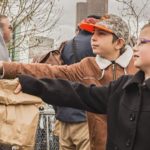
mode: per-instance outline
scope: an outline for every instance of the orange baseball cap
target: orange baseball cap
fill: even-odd
[[[107,32],[113,33],[114,32],[105,25],[107,24],[101,24],[102,21],[106,19],[108,19],[108,17],[104,17],[106,16],[103,17],[100,19],[89,18],[83,19],[79,25],[80,29],[88,31],[93,33],[95,28],[97,28],[103,30]]]
[[[92,22],[90,20],[89,22],[85,20],[86,21],[82,20],[84,21],[80,23],[79,27],[82,29],[93,33],[95,29],[95,28],[111,33],[115,34],[118,38],[121,38],[125,40],[125,42],[128,42],[129,36],[129,31],[128,27],[126,23],[121,17],[111,14],[110,15],[106,15],[101,18],[102,19],[97,19]]]

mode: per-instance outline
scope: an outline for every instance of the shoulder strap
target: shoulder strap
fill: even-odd
[[[63,41],[65,42],[62,42],[58,49],[58,50],[61,54],[63,50],[67,41]]]
[[[72,51],[73,49],[74,57],[74,61],[75,63],[80,61],[77,54],[77,45],[75,41],[75,37],[74,36],[72,44],[73,48]]]

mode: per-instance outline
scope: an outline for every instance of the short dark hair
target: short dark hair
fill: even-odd
[[[113,35],[112,43],[113,43],[118,40],[118,38],[115,34],[111,34]],[[124,43],[124,45],[120,50],[120,56],[123,52],[124,54],[125,48],[124,50],[125,45]]]
[[[113,38],[112,43],[114,43],[118,38],[115,34],[111,34],[113,35]]]
[[[92,18],[97,19],[101,19],[101,16],[95,15],[88,15],[87,18]]]

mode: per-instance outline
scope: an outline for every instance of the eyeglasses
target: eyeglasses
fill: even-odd
[[[150,43],[150,40],[142,38],[141,38],[137,40],[136,45],[138,46],[143,45],[149,43]]]

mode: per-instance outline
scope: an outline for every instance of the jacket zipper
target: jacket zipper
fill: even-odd
[[[115,61],[112,61],[112,70],[113,76],[113,80],[116,80],[116,65]]]

